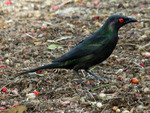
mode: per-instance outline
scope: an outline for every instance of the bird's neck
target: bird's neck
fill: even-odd
[[[118,35],[118,30],[120,30],[113,27],[114,26],[104,24],[98,31],[101,35],[109,35],[111,37],[117,37]]]

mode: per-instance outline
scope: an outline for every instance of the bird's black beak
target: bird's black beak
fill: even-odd
[[[129,19],[125,22],[127,23],[134,22],[138,22],[136,19],[132,18],[127,18]]]

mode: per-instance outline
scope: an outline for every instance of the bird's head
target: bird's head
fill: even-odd
[[[114,16],[111,16],[107,19],[106,23],[108,27],[112,30],[119,30],[119,28],[120,28],[124,25],[128,23],[135,22],[137,22],[137,20],[133,18],[128,17],[120,15],[112,15]]]

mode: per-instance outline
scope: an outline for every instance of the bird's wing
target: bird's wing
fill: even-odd
[[[100,51],[101,50],[109,43],[110,39],[109,40],[108,36],[104,35],[101,35],[99,36],[95,34],[96,35],[93,35],[89,37],[80,43],[72,49],[67,53],[60,57],[52,61],[55,62],[62,62],[66,61],[80,58],[84,56],[86,56],[90,54],[94,54],[98,49]]]

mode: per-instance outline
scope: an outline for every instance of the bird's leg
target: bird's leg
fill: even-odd
[[[75,81],[82,84],[85,86],[91,87],[91,85],[86,84],[79,74],[77,70],[73,70],[73,73],[78,76],[79,80]]]
[[[73,73],[78,76],[78,77],[82,82],[83,80],[79,74],[77,70],[73,70]]]
[[[93,76],[97,79],[101,81],[103,81],[107,78],[96,76],[95,74],[88,70],[85,70],[85,71]]]

